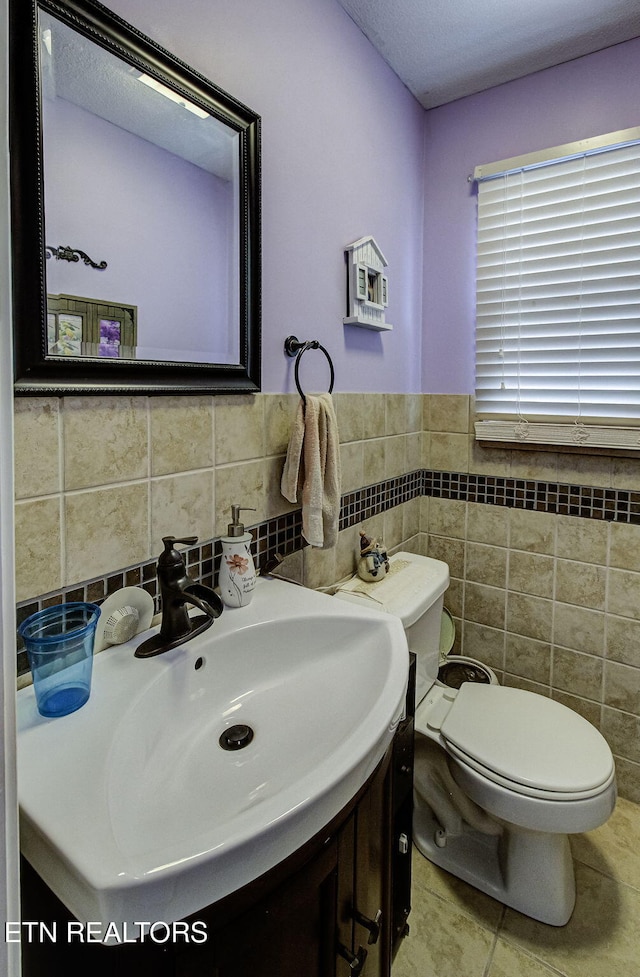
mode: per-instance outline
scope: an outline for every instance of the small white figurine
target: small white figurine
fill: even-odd
[[[371,538],[361,531],[360,536],[360,556],[357,566],[357,573],[360,578],[369,582],[376,582],[384,578],[389,568],[389,562],[386,547],[382,541]]]

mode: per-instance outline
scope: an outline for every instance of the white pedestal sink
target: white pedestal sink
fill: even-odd
[[[50,887],[80,921],[102,923],[104,937],[115,926],[119,935],[136,936],[135,922],[175,921],[213,903],[272,868],[318,832],[357,792],[384,754],[403,711],[408,669],[408,649],[400,620],[269,578],[259,580],[250,606],[226,610],[209,631],[174,650],[147,660],[134,659],[133,650],[151,631],[95,657],[91,698],[78,712],[53,720],[38,715],[32,687],[18,692],[18,762],[22,852]],[[226,733],[250,741],[234,750],[223,749],[219,740]]]

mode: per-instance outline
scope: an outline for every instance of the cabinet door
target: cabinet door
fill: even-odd
[[[351,977],[353,971],[351,964],[358,948],[354,943],[354,892],[356,819],[355,811],[338,832],[338,869],[337,876],[335,946],[335,977]]]
[[[389,977],[391,961],[391,893],[389,860],[390,852],[391,816],[390,752],[358,804],[353,814],[340,831],[338,842],[337,951],[337,977],[347,977],[360,973],[365,977]]]
[[[386,765],[379,773],[357,808],[355,849],[354,910],[354,944],[367,948],[366,977],[388,977],[390,972],[391,950],[391,889],[390,870],[391,822],[390,771]]]
[[[393,830],[391,859],[392,923],[392,950],[394,956],[408,930],[408,919],[411,907],[411,849],[413,809],[414,724],[411,717],[401,726],[394,743],[393,770]]]
[[[233,920],[216,937],[215,966],[212,977],[328,977],[335,975],[334,962],[337,863],[337,843],[335,838],[327,843],[319,855],[257,905]]]

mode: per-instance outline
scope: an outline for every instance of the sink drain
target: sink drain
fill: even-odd
[[[219,743],[222,748],[229,751],[233,751],[242,749],[248,745],[252,740],[254,736],[254,732],[250,726],[243,724],[237,724],[230,727],[223,732],[219,739]]]

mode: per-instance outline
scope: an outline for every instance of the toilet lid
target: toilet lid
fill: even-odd
[[[481,766],[488,775],[523,787],[567,794],[583,795],[602,787],[612,777],[614,766],[610,748],[598,730],[580,715],[558,702],[534,693],[508,687],[465,683],[461,687],[442,724],[440,732],[457,757],[475,767]]]

